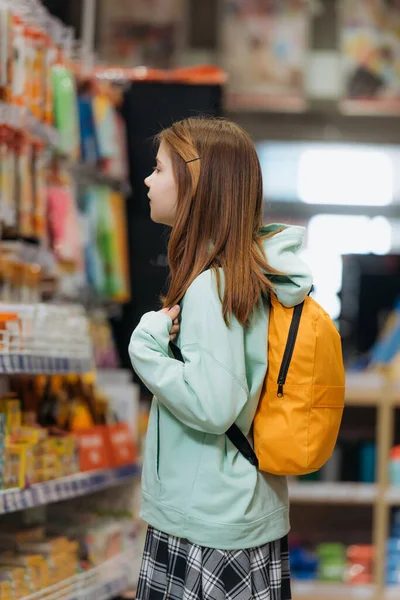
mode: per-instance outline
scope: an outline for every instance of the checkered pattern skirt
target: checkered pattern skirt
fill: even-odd
[[[256,548],[241,550],[221,550],[202,547],[183,539],[168,535],[149,527],[147,534],[144,552],[136,596],[137,600],[291,600],[288,542],[287,537]]]

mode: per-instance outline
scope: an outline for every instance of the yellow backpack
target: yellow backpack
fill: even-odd
[[[254,450],[238,427],[234,424],[226,433],[232,442],[247,459],[261,470],[276,475],[302,475],[319,470],[330,457],[334,449],[340,426],[344,407],[345,379],[340,336],[329,316],[316,301],[309,297],[301,304],[293,308],[286,308],[271,294],[268,340],[268,369],[253,426]]]

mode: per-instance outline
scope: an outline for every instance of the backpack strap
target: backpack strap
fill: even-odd
[[[226,434],[228,438],[231,442],[244,457],[254,466],[258,469],[258,459],[251,445],[246,437],[236,424],[234,424],[227,430]],[[178,346],[170,341],[169,347],[175,359],[181,361],[179,362],[184,362],[183,356]]]
[[[180,349],[177,345],[172,342],[170,342],[169,345],[171,351],[175,359],[183,363],[184,363],[184,360]]]
[[[259,464],[258,459],[251,445],[246,437],[236,424],[234,424],[225,432],[228,438],[237,449],[254,467],[258,468]]]

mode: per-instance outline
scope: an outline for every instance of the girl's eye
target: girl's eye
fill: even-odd
[[[154,172],[159,173],[160,171],[161,170],[157,167],[159,166],[154,166],[153,169]]]

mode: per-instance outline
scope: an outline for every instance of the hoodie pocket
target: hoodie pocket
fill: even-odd
[[[156,453],[155,462],[155,473],[157,481],[160,483],[159,469],[160,459],[160,412],[159,407],[157,404],[156,423],[156,450],[155,455]]]
[[[160,445],[159,441],[160,425],[160,417],[158,403],[154,399],[151,409],[144,451],[144,458],[142,474],[142,485],[143,491],[154,497],[158,497],[160,492],[159,465],[159,453]]]

